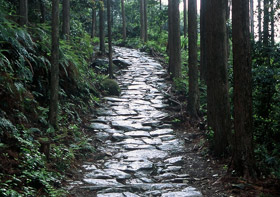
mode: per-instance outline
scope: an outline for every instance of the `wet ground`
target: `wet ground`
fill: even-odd
[[[116,76],[122,91],[120,97],[106,97],[104,106],[97,109],[96,114],[92,119],[90,127],[100,142],[97,148],[99,156],[92,161],[84,163],[83,168],[83,177],[78,181],[71,181],[69,189],[73,196],[124,197],[150,196],[175,197],[199,197],[206,193],[202,191],[203,186],[198,188],[189,184],[194,181],[199,181],[199,178],[194,177],[197,171],[207,167],[199,164],[195,167],[195,162],[191,161],[193,157],[187,154],[191,151],[186,148],[185,143],[192,141],[192,137],[187,138],[179,137],[175,133],[171,124],[167,124],[164,120],[170,115],[166,109],[169,106],[166,98],[166,92],[169,88],[169,84],[165,82],[166,70],[155,60],[145,54],[133,49],[115,48],[116,59],[129,64],[128,68],[122,71],[123,74]],[[213,173],[213,178],[218,179],[218,174]],[[190,168],[190,173],[185,169]]]

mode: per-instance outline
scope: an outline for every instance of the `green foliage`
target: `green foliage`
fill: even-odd
[[[107,95],[111,95],[118,96],[120,95],[120,91],[121,91],[119,86],[117,82],[115,80],[111,79],[106,79],[102,82],[101,86],[102,84],[103,89]]]

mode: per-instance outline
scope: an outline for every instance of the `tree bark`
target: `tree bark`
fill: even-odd
[[[105,23],[104,18],[104,7],[102,6],[99,10],[99,31],[100,47],[100,52],[103,54],[105,54],[105,38],[104,25],[105,27],[104,21]],[[104,1],[102,0],[101,1],[103,2],[103,6],[104,5]]]
[[[62,30],[62,34],[68,41],[70,34],[70,0],[63,0],[63,15]]]
[[[254,40],[254,0],[250,0],[250,30],[252,39]]]
[[[95,37],[96,31],[95,32],[96,28],[96,12],[95,8],[92,8],[92,25],[91,34],[91,38],[94,38]]]
[[[269,41],[269,0],[264,0],[264,16],[263,31],[263,43],[264,47],[268,47]]]
[[[187,8],[186,10],[187,6],[186,2],[187,4],[186,0],[183,0],[184,12],[183,23],[184,21],[184,37],[186,40],[187,34],[187,25],[188,27],[187,20]]]
[[[46,14],[46,10],[45,5],[43,0],[40,0],[40,8],[41,16],[40,21],[41,23],[45,23]]]
[[[261,0],[258,0],[258,35],[259,41],[262,41],[262,13],[261,4]]]
[[[200,77],[201,81],[205,81],[206,79],[206,37],[205,26],[206,10],[205,1],[207,0],[201,0],[200,3],[201,8],[200,9]]]
[[[108,38],[109,52],[108,56],[109,62],[109,76],[112,80],[113,76],[113,72],[112,65],[113,65],[112,60],[112,41],[111,24],[111,0],[107,0],[107,17],[108,33]]]
[[[144,42],[146,43],[148,40],[148,28],[147,13],[147,0],[144,0]]]
[[[216,0],[208,1],[206,0],[207,11],[206,14],[206,44],[207,56],[206,60],[207,64],[207,113],[208,125],[209,129],[214,132],[214,145],[213,149],[216,156],[220,157],[227,152],[226,150],[228,146],[228,136],[231,130],[230,111],[228,89],[227,59],[227,50],[226,19],[226,10],[228,6],[228,1],[222,0]]]
[[[274,0],[271,0],[271,4],[270,8],[271,6],[271,10],[270,14],[271,12],[271,18],[270,16],[271,20],[271,46],[274,46],[275,44],[275,29],[274,25],[275,25],[274,17],[275,13],[274,6]]]
[[[188,9],[189,7],[188,16],[188,30],[189,40],[188,38],[189,46],[189,58],[188,62],[189,72],[189,92],[187,109],[192,119],[198,119],[199,103],[199,97],[198,82],[197,51],[197,1],[195,0],[188,0]]]
[[[168,6],[171,6],[167,9],[170,9],[170,13],[171,19],[169,23],[170,26],[169,31],[169,68],[171,76],[172,79],[181,77],[181,52],[180,47],[181,43],[180,38],[180,25],[179,6],[179,0],[169,0],[169,2]]]
[[[145,38],[145,31],[144,16],[144,0],[139,0],[140,2],[140,38],[143,42]]]
[[[58,124],[57,120],[58,114],[58,102],[59,82],[59,0],[52,0],[52,40],[51,61],[51,79],[50,96],[49,117],[49,123],[56,129],[58,128]]]
[[[251,60],[250,47],[249,14],[249,2],[242,0],[234,0],[233,3],[232,29],[233,31],[233,65],[234,87],[234,133],[233,156],[233,168],[239,176],[251,177],[255,175],[255,165],[253,151],[253,129],[252,106],[252,64]]]
[[[124,42],[126,39],[126,24],[125,9],[124,0],[121,0],[122,15],[122,23],[123,23],[122,27],[123,33],[122,31],[123,37]]]
[[[20,0],[19,11],[19,16],[20,16],[19,20],[19,24],[22,26],[27,25],[28,23],[28,0]]]

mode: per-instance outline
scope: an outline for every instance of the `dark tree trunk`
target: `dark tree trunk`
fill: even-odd
[[[121,0],[122,15],[122,21],[123,23],[122,27],[123,33],[122,31],[123,37],[124,42],[126,39],[126,24],[125,9],[124,0]]]
[[[45,20],[46,16],[46,10],[45,5],[43,0],[40,0],[40,8],[41,16],[40,21],[41,23],[45,23],[45,22],[46,18]]]
[[[262,41],[262,13],[261,4],[261,0],[258,0],[258,33],[259,41]]]
[[[62,34],[68,41],[70,34],[70,0],[63,0],[63,13],[62,30]]]
[[[207,112],[208,126],[210,130],[214,131],[214,154],[217,156],[221,156],[225,153],[228,146],[228,136],[231,130],[230,111],[228,89],[227,59],[227,50],[226,19],[226,10],[228,7],[228,1],[222,0],[214,0],[210,1],[206,0],[207,11],[206,12],[206,36],[207,44],[206,48],[207,52],[207,56],[206,60],[207,64]]]
[[[252,39],[254,39],[254,0],[250,0],[250,30]]]
[[[113,65],[112,60],[112,41],[111,24],[111,0],[107,0],[107,17],[108,33],[108,38],[109,52],[108,56],[109,62],[109,76],[112,80],[113,76],[113,72],[112,65]]]
[[[187,36],[187,24],[188,26],[187,21],[187,8],[186,10],[187,7],[186,0],[183,0],[184,12],[183,22],[184,24],[184,38],[188,37]]]
[[[91,38],[94,38],[95,37],[96,31],[95,32],[96,28],[96,12],[95,8],[92,8],[92,25],[91,34]]]
[[[169,26],[170,24],[169,33],[169,68],[172,79],[181,77],[181,55],[180,44],[181,46],[180,39],[180,25],[179,6],[179,0],[169,0],[169,4],[168,4],[170,11],[171,21],[170,19]]]
[[[253,129],[252,106],[252,75],[251,71],[252,67],[250,51],[250,45],[249,18],[249,2],[242,0],[233,0],[233,7],[232,25],[233,33],[233,65],[234,87],[234,133],[233,156],[233,168],[239,176],[251,177],[255,175],[255,165],[253,153]]]
[[[22,26],[27,25],[28,23],[28,0],[20,0],[19,11],[19,16],[20,16],[19,20],[19,24]]]
[[[49,117],[49,123],[56,129],[58,128],[58,124],[57,120],[58,114],[58,102],[59,82],[59,0],[52,0],[52,40],[51,61],[51,79],[50,96]]]
[[[198,75],[197,54],[197,1],[195,0],[188,0],[188,9],[189,7],[188,16],[188,33],[189,37],[188,42],[189,40],[189,58],[188,62],[189,70],[189,92],[187,109],[190,114],[191,118],[196,119],[198,119],[199,104],[199,100],[198,79]]]
[[[268,47],[269,39],[269,0],[264,0],[264,18],[263,29],[264,27],[263,32],[263,43],[264,47]]]
[[[100,47],[100,52],[103,54],[105,54],[105,38],[104,25],[105,27],[104,21],[105,23],[104,18],[104,9],[102,6],[99,10],[99,31]],[[104,2],[103,0],[101,1]]]
[[[275,13],[274,6],[274,0],[271,0],[271,10],[270,14],[271,12],[271,18],[270,16],[271,20],[271,45],[274,46],[275,42],[275,29],[274,25],[275,25],[274,17]]]
[[[162,10],[162,1],[160,0],[160,10]]]
[[[140,38],[143,42],[145,38],[145,30],[144,15],[144,0],[139,0],[140,2]]]
[[[200,77],[201,81],[205,81],[206,79],[206,42],[205,21],[206,8],[205,3],[206,0],[201,0],[200,3],[201,6],[200,11]]]
[[[172,16],[171,1],[172,0],[168,0],[168,43],[167,41],[166,51],[169,57],[169,61],[170,63],[170,42],[172,41],[170,41],[173,36],[172,34],[173,32],[171,28],[172,28],[171,26]],[[171,66],[169,63],[168,67],[168,73],[172,72],[170,70],[170,66]]]
[[[147,42],[148,40],[148,28],[147,13],[147,0],[144,0],[144,42]]]

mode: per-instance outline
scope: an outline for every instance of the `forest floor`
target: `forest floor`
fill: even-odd
[[[97,109],[95,113],[87,117],[87,125],[88,135],[92,138],[95,145],[96,151],[91,158],[81,164],[81,168],[67,182],[66,186],[69,191],[69,196],[127,197],[148,196],[163,196],[167,197],[176,196],[207,196],[211,197],[230,196],[260,196],[267,193],[263,187],[262,183],[248,183],[240,179],[226,178],[229,160],[218,160],[209,155],[209,144],[206,138],[205,131],[200,128],[201,122],[191,123],[171,92],[171,84],[168,80],[168,76],[163,66],[157,61],[146,54],[133,49],[115,48],[115,58],[130,64],[117,78],[122,91],[120,97],[106,97],[103,106]],[[178,116],[185,116],[184,121],[178,121]],[[276,192],[266,196],[279,196]],[[277,192],[277,188],[270,189]]]

